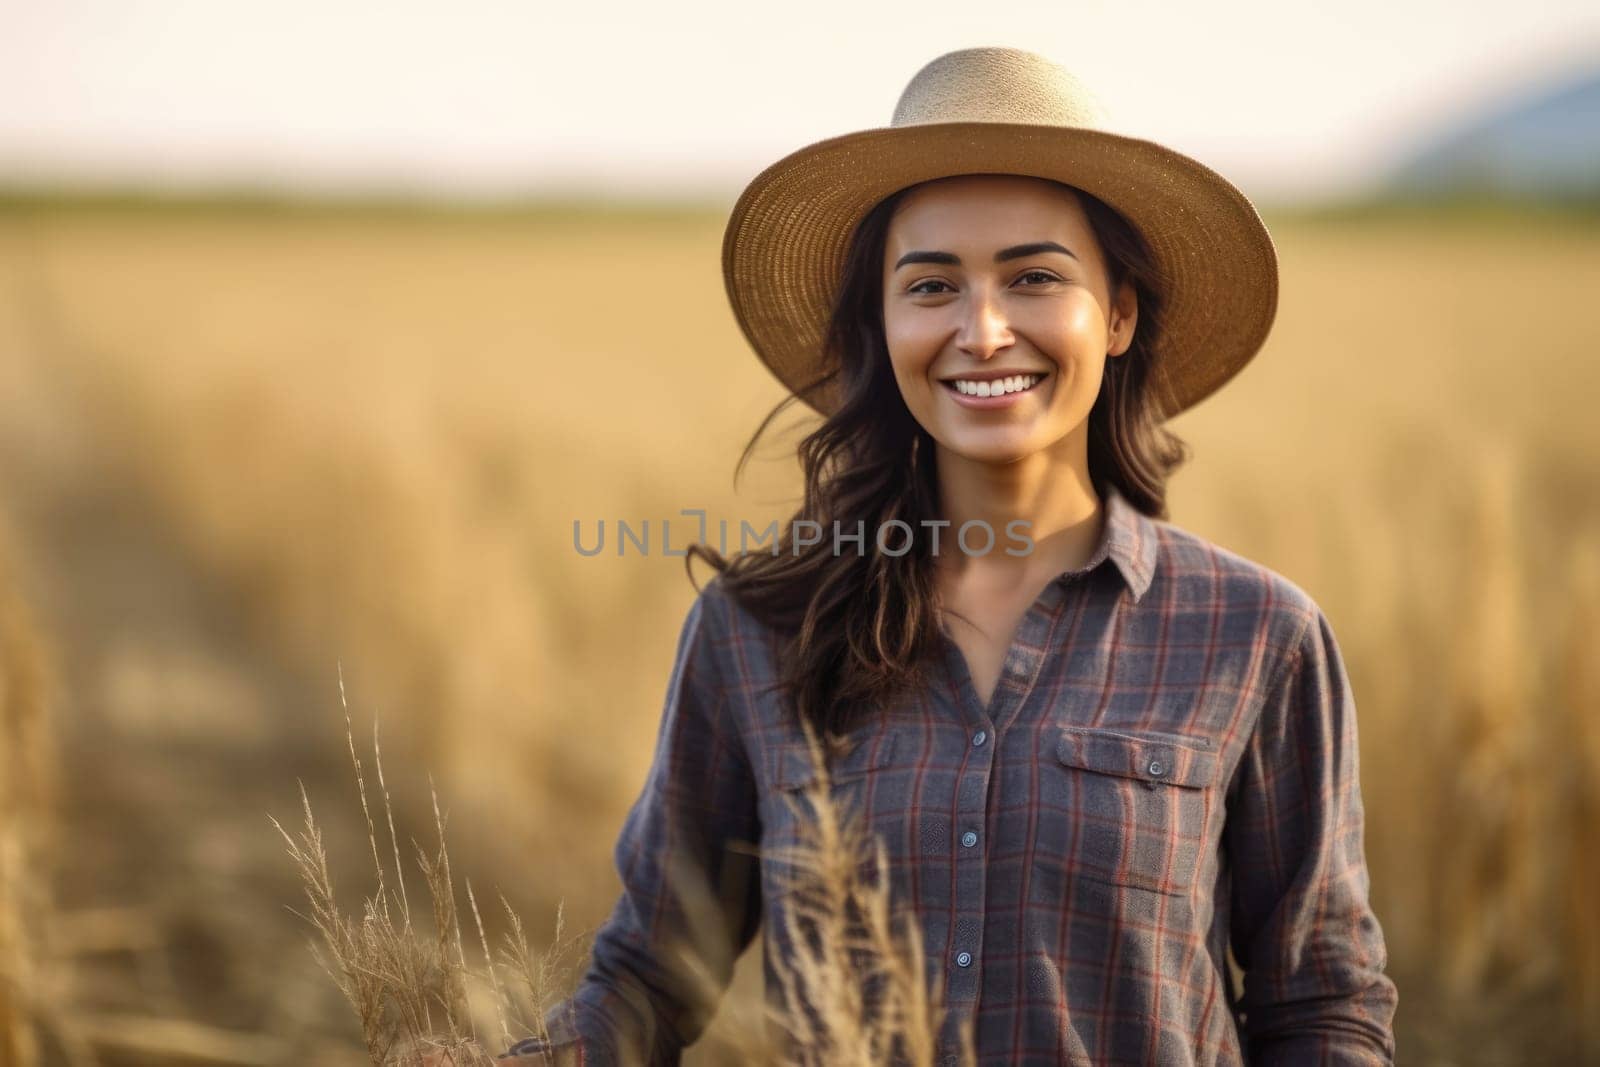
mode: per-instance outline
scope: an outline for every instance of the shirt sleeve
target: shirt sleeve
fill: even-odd
[[[1224,837],[1231,875],[1231,945],[1244,975],[1241,1030],[1251,1065],[1392,1065],[1395,1053],[1392,1020],[1397,1004],[1397,987],[1384,973],[1388,955],[1381,929],[1369,902],[1370,881],[1364,853],[1355,705],[1344,664],[1328,620],[1318,608],[1281,668],[1244,752],[1230,794]]]
[[[759,862],[754,850],[760,835],[756,785],[718,664],[722,603],[713,578],[694,601],[682,626],[659,725],[653,761],[641,791],[625,819],[613,856],[624,888],[609,917],[595,934],[591,959],[573,995],[545,1013],[549,1043],[527,1038],[506,1053],[577,1049],[585,1067],[618,1063],[677,1064],[680,1050],[702,1035],[728,985],[736,960],[753,939],[761,917]]]

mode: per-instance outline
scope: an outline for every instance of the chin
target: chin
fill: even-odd
[[[1040,451],[1040,446],[1026,436],[1018,434],[1005,434],[973,435],[964,433],[951,435],[949,450],[967,461],[994,464],[1005,464],[1018,461]]]

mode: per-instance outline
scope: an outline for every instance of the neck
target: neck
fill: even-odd
[[[1006,464],[974,461],[941,448],[935,449],[942,518],[951,524],[941,533],[940,568],[953,578],[979,573],[1000,586],[1035,582],[1045,576],[1082,568],[1094,553],[1102,536],[1105,509],[1089,478],[1085,436],[1072,433],[1055,446]],[[982,525],[972,528],[967,539],[974,553],[961,552],[957,536],[964,523],[983,522],[993,531],[994,547],[985,555],[976,554],[989,539]],[[1033,541],[1029,555],[1008,555],[1007,548],[1020,552],[1023,538]]]

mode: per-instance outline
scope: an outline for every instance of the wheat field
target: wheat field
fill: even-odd
[[[648,767],[678,627],[694,593],[676,556],[581,556],[572,523],[670,522],[676,547],[698,531],[686,508],[762,528],[796,501],[799,416],[783,421],[737,488],[731,478],[740,448],[781,393],[742,342],[720,289],[721,210],[623,206],[480,212],[100,205],[29,199],[0,210],[0,516],[6,523],[5,626],[5,715],[21,715],[13,665],[47,647],[53,683],[28,688],[26,713],[49,721],[50,803],[0,794],[0,831],[26,824],[42,846],[26,863],[7,845],[0,965],[53,992],[30,1063],[364,1063],[357,1022],[308,951],[297,874],[267,816],[294,817],[303,781],[352,895],[359,894],[368,832],[348,771],[340,674],[358,732],[380,722],[401,840],[433,827],[429,776],[448,810],[452,861],[483,893],[502,892],[540,938],[563,900],[570,925],[594,928],[616,900],[610,848]],[[1372,894],[1402,995],[1397,1023],[1402,1063],[1600,1063],[1600,462],[1599,224],[1581,219],[1513,215],[1322,220],[1268,216],[1281,256],[1282,301],[1268,346],[1227,389],[1173,423],[1196,455],[1172,482],[1173,521],[1288,575],[1319,600],[1336,629],[1357,695]],[[758,949],[741,960],[727,1006],[689,1062],[731,1063],[761,977]],[[6,931],[42,932],[19,963]],[[0,995],[0,1027],[25,1008]],[[0,784],[20,780],[9,743]],[[8,888],[14,874],[42,888],[24,897]]]

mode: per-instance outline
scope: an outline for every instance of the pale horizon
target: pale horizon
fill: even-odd
[[[1258,0],[1171,10],[1153,4],[1089,2],[1067,15],[1058,4],[1027,3],[988,13],[942,1],[906,8],[819,3],[786,17],[721,2],[692,9],[631,5],[549,14],[507,3],[390,7],[365,0],[341,5],[71,0],[11,13],[0,49],[0,182],[187,190],[236,185],[314,194],[379,193],[467,198],[578,192],[619,197],[730,197],[763,167],[804,144],[856,129],[886,125],[900,90],[922,64],[951,48],[998,44],[1038,50],[1073,70],[1105,102],[1119,131],[1162,141],[1218,170],[1251,196],[1277,202],[1358,195],[1419,140],[1497,100],[1530,92],[1600,61],[1600,6],[1569,1],[1525,4],[1473,19],[1457,3],[1360,1],[1334,10],[1289,11]]]

